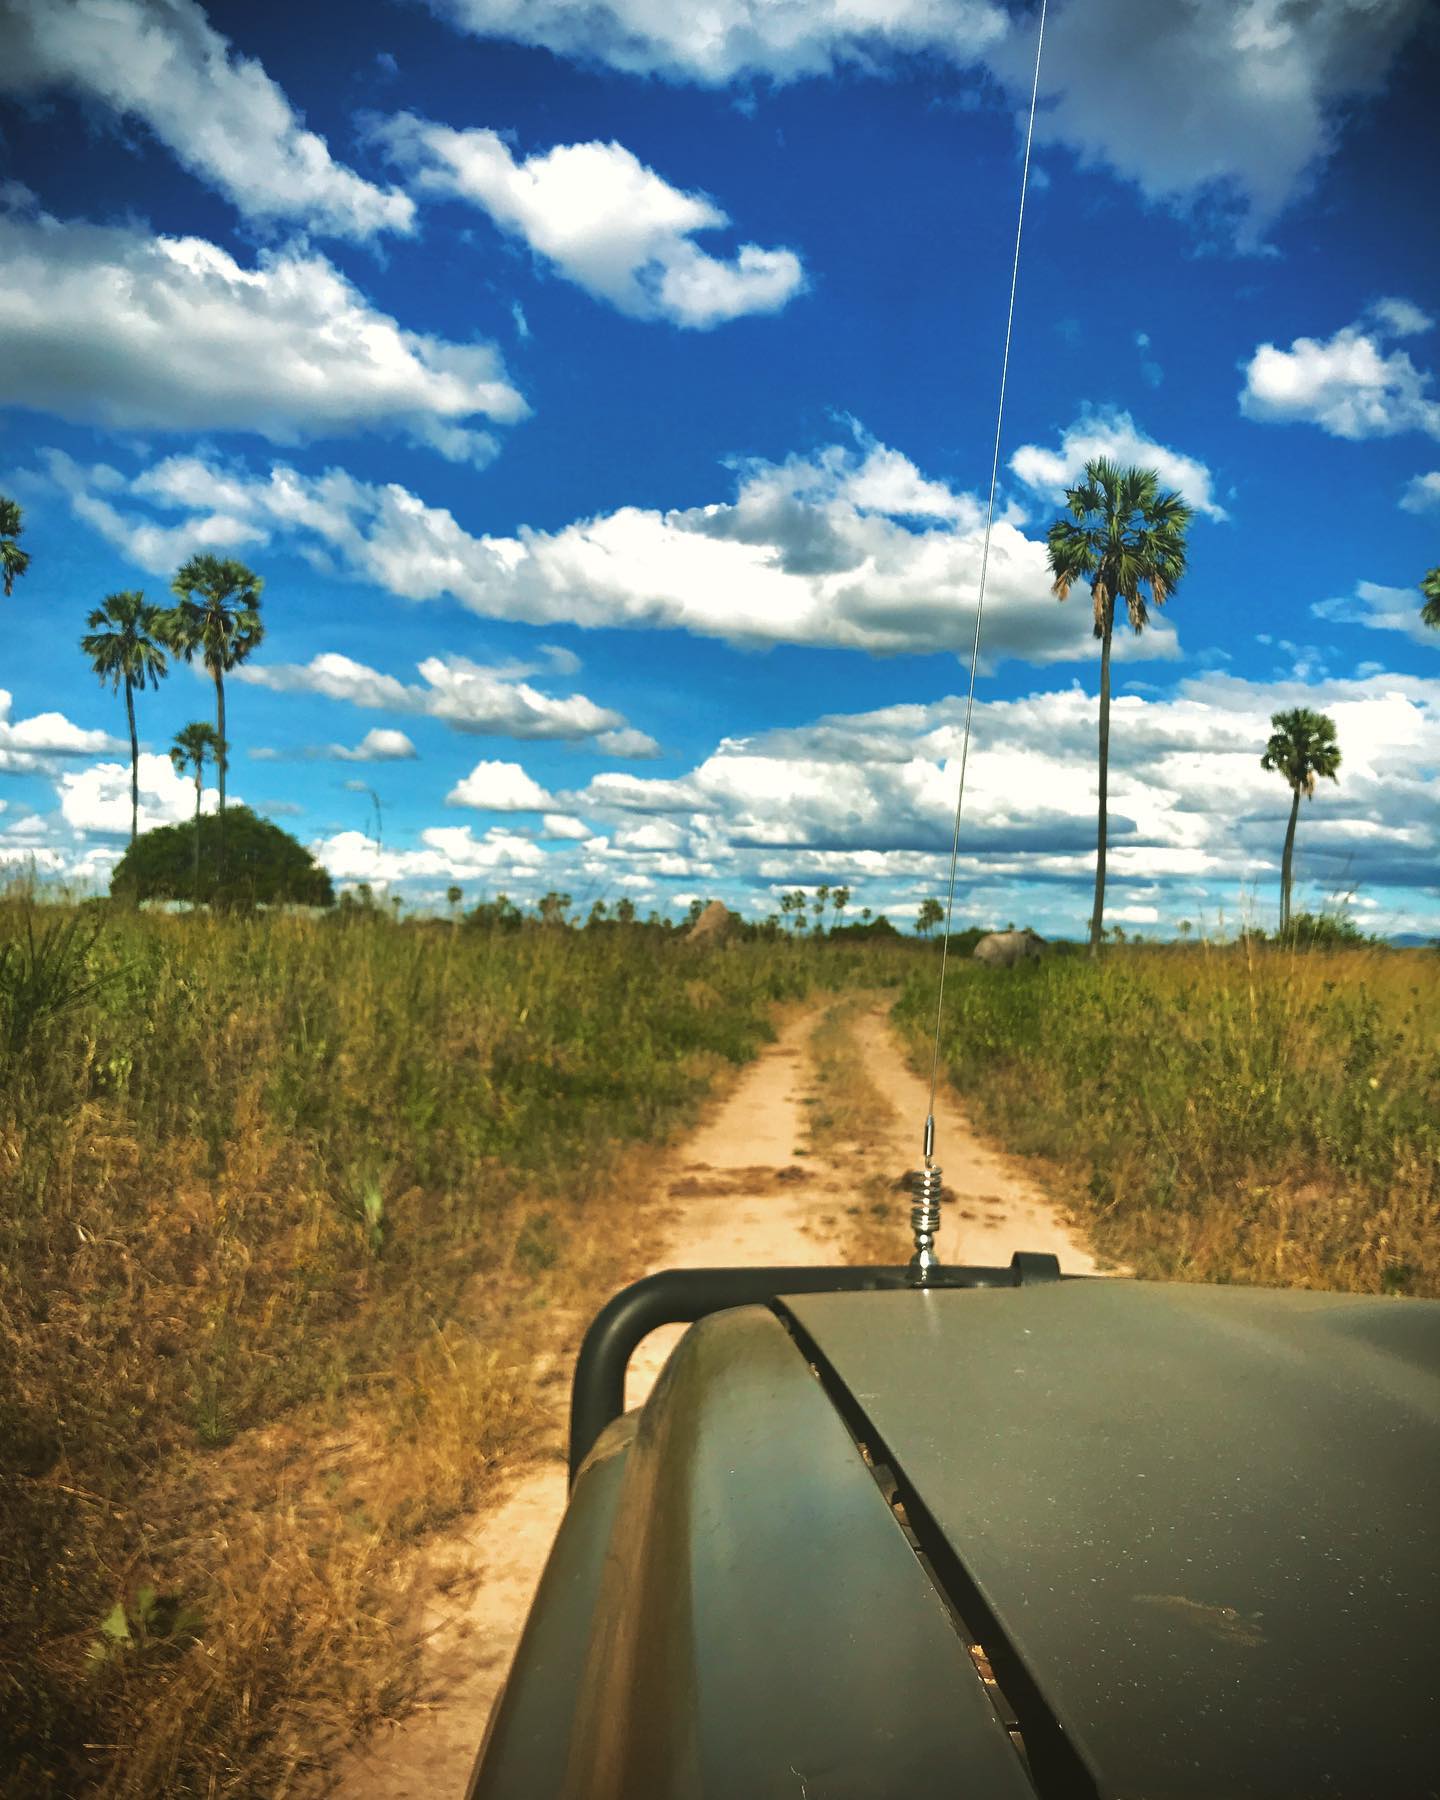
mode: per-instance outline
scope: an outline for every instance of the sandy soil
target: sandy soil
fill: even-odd
[[[976,1137],[955,1090],[942,1080],[936,1095],[935,1161],[943,1171],[944,1185],[956,1198],[943,1207],[937,1251],[941,1263],[1008,1264],[1014,1250],[1055,1253],[1065,1273],[1094,1274],[1100,1270],[1074,1226],[1040,1190],[1022,1163],[985,1146]],[[853,1030],[872,1082],[896,1114],[896,1165],[902,1171],[920,1164],[929,1084],[906,1067],[883,1011],[875,1010],[857,1017]]]
[[[797,1015],[745,1073],[726,1101],[671,1157],[658,1185],[665,1245],[655,1267],[814,1263],[837,1258],[834,1230],[860,1165],[902,1173],[917,1162],[927,1098],[927,1085],[906,1068],[881,1006],[860,1013],[851,1026],[873,1084],[892,1112],[851,1161],[832,1163],[806,1155],[806,1100],[812,1076],[807,1045],[819,1011]],[[433,1608],[427,1623],[427,1701],[394,1730],[337,1770],[333,1795],[356,1800],[460,1800],[492,1705],[502,1683],[564,1506],[563,1428],[569,1369],[556,1369],[554,1424],[539,1460],[515,1471],[499,1498],[449,1547],[481,1575],[454,1604]],[[942,1261],[1005,1263],[1013,1250],[1055,1251],[1067,1272],[1093,1272],[1097,1266],[1076,1235],[1019,1167],[977,1142],[952,1092],[938,1096],[936,1154],[955,1199],[945,1206],[939,1248]],[[637,1351],[627,1386],[627,1404],[640,1404],[683,1327],[653,1333]]]

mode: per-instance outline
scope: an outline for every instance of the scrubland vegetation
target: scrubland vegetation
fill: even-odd
[[[1371,948],[1304,951],[1243,943],[1224,947],[1126,947],[1098,959],[1052,958],[1008,972],[964,967],[948,988],[942,1054],[977,1123],[1009,1148],[1051,1160],[1054,1188],[1072,1200],[1100,1252],[1148,1277],[1440,1296],[1440,954]],[[898,1009],[919,1057],[929,1055],[934,1016],[934,978],[913,972]]]
[[[0,1693],[0,1765],[14,1794],[215,1795],[303,1792],[334,1748],[398,1706],[412,1679],[417,1542],[479,1497],[496,1462],[533,1437],[542,1413],[533,1363],[652,1251],[634,1196],[646,1190],[646,1148],[688,1121],[698,1097],[767,1038],[774,1004],[814,990],[903,989],[900,1020],[926,1041],[937,956],[915,941],[757,939],[710,949],[640,924],[401,922],[359,907],[321,918],[140,915],[116,906],[44,907],[0,902]],[[1010,1147],[1046,1155],[1107,1253],[1146,1275],[1440,1293],[1440,958],[1432,953],[1198,947],[1052,959],[1008,972],[952,963],[945,1054],[979,1121]]]
[[[278,1794],[394,1702],[407,1683],[405,1546],[473,1501],[495,1461],[536,1427],[531,1359],[555,1338],[548,1321],[637,1272],[633,1192],[645,1175],[637,1146],[664,1137],[723,1068],[751,1056],[768,1034],[771,1003],[850,976],[861,953],[766,943],[708,952],[646,927],[482,929],[361,912],[324,919],[175,917],[11,903],[0,908],[0,1532],[0,1764],[15,1793]]]

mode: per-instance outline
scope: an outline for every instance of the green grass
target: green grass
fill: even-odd
[[[920,946],[748,942],[706,950],[646,928],[488,930],[383,918],[175,918],[0,901],[0,1702],[0,1791],[22,1795],[211,1796],[301,1793],[337,1748],[402,1707],[413,1687],[424,1542],[483,1494],[499,1463],[533,1447],[553,1408],[535,1364],[651,1256],[653,1147],[690,1123],[696,1102],[767,1039],[775,1006],[814,990],[872,990],[910,975],[900,1016],[926,1039],[937,957]],[[1440,959],[1426,953],[1195,950],[1066,959],[1007,973],[954,964],[946,1055],[978,1118],[1011,1147],[1043,1154],[1091,1218],[1100,1249],[1150,1275],[1440,1293]],[[822,1037],[821,1093],[833,1130],[852,1129],[858,1079],[840,1041]]]
[[[530,1363],[561,1328],[633,1272],[647,1148],[683,1124],[717,1073],[750,1057],[770,1034],[773,1003],[853,979],[865,952],[785,943],[702,949],[646,928],[498,932],[378,918],[181,918],[0,903],[0,1750],[15,1792],[207,1795],[293,1792],[336,1746],[397,1705],[411,1678],[413,1545],[475,1499],[498,1460],[533,1438],[541,1415]]]
[[[1429,951],[1349,950],[1315,952],[1203,947],[1112,952],[1095,962],[1078,956],[1002,972],[961,964],[948,988],[943,1057],[977,1120],[1010,1148],[1046,1157],[1086,1216],[1098,1249],[1146,1276],[1440,1296],[1440,957]],[[934,984],[916,972],[898,1010],[919,1055],[929,1055]]]

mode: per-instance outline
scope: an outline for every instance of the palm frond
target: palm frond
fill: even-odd
[[[142,590],[127,590],[107,596],[102,606],[91,611],[87,618],[88,632],[79,642],[101,682],[109,681],[116,690],[127,680],[135,687],[157,686],[169,667],[162,647],[164,609],[146,601]]]
[[[31,559],[29,553],[22,550],[10,539],[0,539],[0,565],[3,565],[3,582],[4,592],[7,597],[13,594],[14,581],[27,571]]]
[[[210,672],[223,674],[245,660],[263,639],[264,629],[258,608],[264,581],[244,564],[234,560],[198,555],[182,566],[171,585],[178,602],[166,615],[165,632],[166,642],[189,662],[198,655]]]
[[[1260,762],[1267,772],[1279,772],[1294,791],[1313,797],[1316,779],[1322,777],[1337,781],[1342,759],[1334,720],[1304,707],[1272,714],[1273,731]]]
[[[1428,571],[1421,580],[1419,586],[1425,601],[1421,611],[1421,622],[1429,627],[1440,629],[1440,565]]]
[[[0,495],[0,577],[5,595],[12,597],[14,582],[29,569],[30,554],[20,548],[18,541],[23,531],[23,515],[19,504],[8,496]]]
[[[1186,570],[1186,533],[1194,513],[1176,492],[1160,491],[1158,471],[1141,467],[1122,467],[1103,455],[1086,463],[1083,480],[1066,492],[1070,518],[1056,519],[1047,532],[1048,558],[1056,597],[1066,599],[1075,581],[1085,578],[1091,583],[1094,633],[1102,639],[1113,620],[1115,601],[1124,599],[1131,627],[1138,635],[1148,625],[1150,605],[1163,606],[1174,592]]]

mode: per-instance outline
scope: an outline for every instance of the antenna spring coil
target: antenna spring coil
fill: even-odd
[[[935,1250],[935,1240],[939,1232],[942,1188],[942,1171],[933,1165],[913,1172],[909,1178],[912,1193],[911,1226],[914,1242],[914,1253],[909,1266],[913,1282],[921,1283],[939,1266]]]

